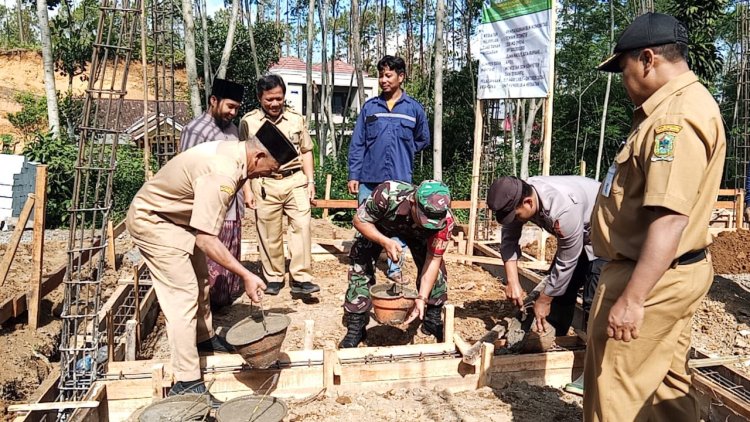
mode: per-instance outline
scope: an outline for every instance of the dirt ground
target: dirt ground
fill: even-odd
[[[436,388],[395,389],[382,394],[362,393],[328,398],[316,397],[305,400],[288,400],[290,410],[287,421],[337,421],[368,417],[386,421],[407,420],[466,420],[572,421],[581,419],[581,400],[556,389],[528,386],[522,382],[462,393],[452,393]],[[747,232],[735,233],[726,232],[718,237],[712,251],[718,276],[696,314],[693,325],[693,346],[716,356],[750,355],[750,312],[746,309],[750,294],[750,276],[742,266],[750,250]],[[23,402],[53,366],[57,365],[60,322],[61,293],[59,289],[44,299],[42,327],[34,333],[27,329],[25,318],[9,321],[0,332],[0,352],[5,358],[0,365],[0,397],[4,403]],[[322,290],[316,299],[305,301],[292,297],[287,286],[276,296],[267,296],[264,302],[265,311],[291,314],[292,321],[283,346],[284,350],[300,350],[303,344],[305,319],[315,320],[315,348],[322,348],[328,342],[338,343],[344,334],[342,303],[346,286],[347,258],[341,254],[334,259],[313,262],[313,271]],[[449,302],[456,306],[456,332],[469,341],[475,341],[499,320],[514,311],[505,301],[502,286],[496,277],[480,267],[448,262],[449,284]],[[367,345],[386,345],[435,342],[434,338],[421,334],[416,323],[405,329],[381,325],[372,319],[369,327]],[[223,332],[251,312],[258,312],[243,296],[231,306],[215,313],[215,323]],[[0,291],[0,298],[22,288],[30,248],[22,244],[12,275]],[[141,358],[169,358],[169,351],[161,320],[142,354]],[[313,238],[351,240],[353,230],[335,226],[324,220],[313,220]],[[58,267],[64,260],[65,239],[47,240],[45,272]],[[246,219],[243,238],[252,241],[256,238],[251,219]],[[104,298],[111,294],[118,275],[108,272]],[[117,253],[128,251],[131,245],[126,233],[118,242]],[[405,275],[413,280],[417,273],[412,261],[406,264]],[[256,257],[244,263],[256,273],[260,268]],[[548,241],[546,254],[549,260],[554,254],[554,239]],[[385,282],[382,258],[377,276],[379,282]],[[536,247],[533,243],[524,248],[525,253],[535,254]],[[736,365],[739,370],[750,373],[744,365]]]

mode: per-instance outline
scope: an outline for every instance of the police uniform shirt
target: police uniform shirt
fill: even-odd
[[[647,207],[662,207],[690,218],[680,240],[675,258],[689,252],[703,249],[711,243],[708,225],[722,175],[726,145],[723,123],[717,103],[693,72],[687,72],[675,78],[651,95],[635,113],[633,129],[622,149],[617,155],[612,169],[603,183],[592,217],[592,239],[595,255],[608,259],[638,260],[650,224],[655,214]]]
[[[543,176],[529,178],[526,182],[535,189],[539,199],[539,211],[529,220],[556,237],[558,241],[557,254],[544,293],[550,296],[559,296],[564,294],[571,279],[581,253],[585,252],[590,262],[596,259],[590,241],[591,215],[599,189],[599,182],[585,177],[577,176]],[[502,227],[500,250],[503,260],[518,260],[521,254],[519,243],[524,222],[515,221]]]
[[[247,177],[245,143],[237,141],[215,141],[198,145],[174,157],[151,179],[144,184],[132,201],[127,218],[127,226],[132,235],[142,241],[158,245],[176,248],[192,254],[194,249],[196,231],[204,232],[211,235],[218,235],[222,227],[227,208],[233,196]]]
[[[242,119],[240,125],[240,140],[246,140],[252,135],[254,136],[267,119],[272,122],[292,143],[297,151],[299,156],[286,164],[279,168],[279,172],[284,171],[300,169],[302,165],[301,155],[313,150],[313,144],[305,123],[304,117],[292,110],[286,108],[276,122],[270,120],[262,109],[256,109],[246,114]]]

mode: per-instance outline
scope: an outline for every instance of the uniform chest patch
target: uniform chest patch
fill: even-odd
[[[651,157],[651,161],[672,161],[674,157],[674,144],[677,134],[681,131],[682,127],[678,125],[673,125],[669,124],[667,125],[663,125],[656,127],[655,134],[653,153]]]

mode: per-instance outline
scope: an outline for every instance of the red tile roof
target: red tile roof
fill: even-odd
[[[306,63],[300,59],[295,57],[281,57],[277,63],[271,66],[269,70],[273,71],[276,70],[293,70],[306,71]],[[334,64],[334,69],[335,73],[344,73],[349,74],[354,73],[355,67],[341,60],[336,60]],[[312,66],[313,71],[321,71],[321,64],[317,63]]]

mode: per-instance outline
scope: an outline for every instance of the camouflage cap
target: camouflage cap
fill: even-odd
[[[425,180],[417,188],[415,194],[415,198],[418,223],[423,227],[427,229],[441,229],[445,227],[446,223],[446,217],[451,203],[450,192],[449,188],[442,182],[435,180]]]

